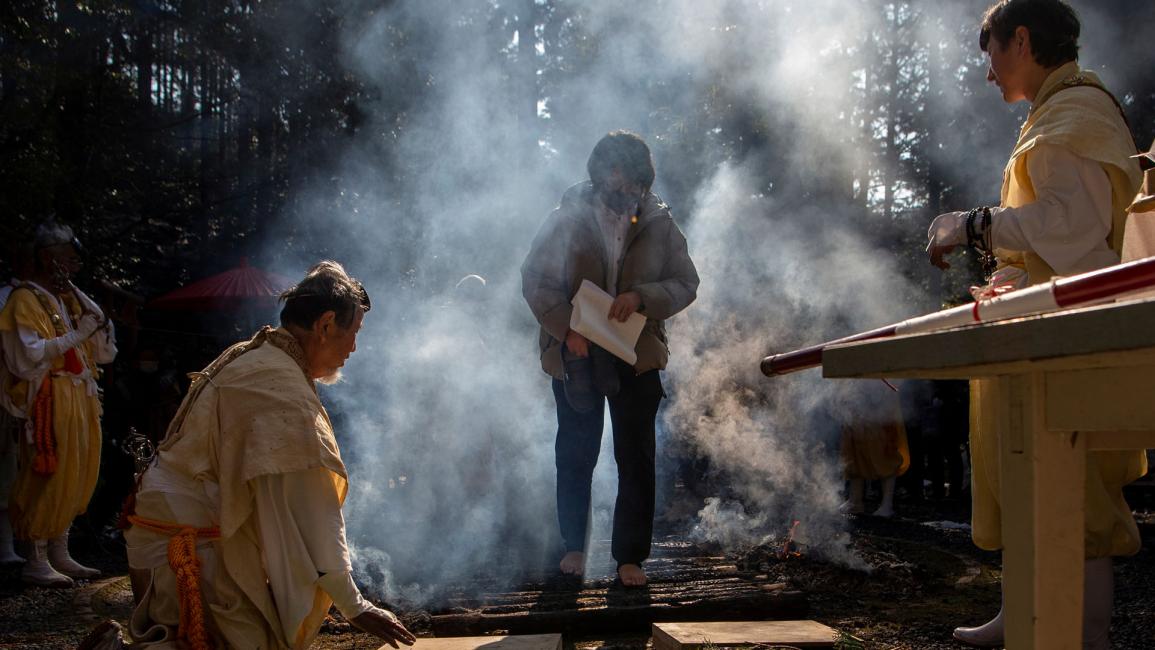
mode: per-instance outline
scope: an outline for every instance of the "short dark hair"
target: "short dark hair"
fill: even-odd
[[[1080,22],[1074,9],[1062,0],[1002,0],[988,8],[984,15],[980,29],[980,49],[986,53],[992,36],[1005,47],[1018,27],[1026,27],[1029,33],[1034,60],[1040,65],[1049,68],[1078,60]]]
[[[337,324],[342,328],[348,328],[353,322],[356,309],[367,313],[371,307],[369,296],[361,283],[350,276],[340,264],[326,259],[313,266],[298,284],[279,295],[284,304],[280,314],[281,325],[309,328],[327,311],[335,312]]]
[[[609,133],[600,139],[591,153],[587,163],[587,169],[591,181],[598,187],[602,187],[616,168],[625,178],[640,185],[643,189],[648,191],[652,185],[655,177],[655,172],[650,150],[642,138],[636,134],[626,130],[617,130]]]

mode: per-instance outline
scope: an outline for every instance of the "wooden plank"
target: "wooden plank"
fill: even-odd
[[[706,645],[721,646],[786,645],[801,648],[820,648],[833,647],[838,638],[837,630],[812,620],[794,620],[796,621],[709,622],[654,623],[652,630],[654,650],[698,650]]]
[[[414,650],[562,650],[562,638],[560,634],[542,634],[536,635],[456,637],[432,638],[419,638],[413,646]],[[388,645],[382,645],[379,650],[393,649]]]
[[[904,377],[963,378],[1032,371],[1041,369],[1155,363],[1155,329],[1148,325],[1155,320],[1155,301],[1147,301],[1101,306],[1024,318],[973,327],[832,346],[823,353],[823,374],[827,377]]]
[[[795,591],[767,593],[752,584],[757,596],[719,597],[675,603],[630,604],[617,603],[607,606],[591,602],[579,608],[560,609],[544,611],[527,610],[493,613],[479,611],[457,614],[442,614],[431,616],[431,627],[439,635],[478,634],[492,630],[502,630],[519,634],[529,634],[549,632],[578,633],[591,630],[607,633],[644,633],[653,622],[692,620],[763,620],[771,618],[794,619],[808,615],[808,601],[804,593]]]
[[[430,610],[432,632],[439,637],[502,634],[583,633],[594,629],[601,633],[649,634],[651,623],[672,621],[747,620],[792,620],[809,618],[807,595],[796,591],[767,592],[761,588],[765,583],[736,573],[732,558],[703,555],[697,547],[683,542],[656,541],[646,567],[650,582],[645,589],[623,588],[616,580],[616,566],[610,557],[610,540],[591,541],[593,562],[582,580],[563,578],[551,572],[528,576],[517,584],[460,583],[439,594],[439,609]]]
[[[1058,431],[1149,431],[1155,419],[1155,366],[1141,365],[1118,368],[1102,368],[1049,372],[1046,376],[1047,405],[1046,420],[1048,429]],[[1144,444],[1140,449],[1152,445]]]
[[[1045,429],[1044,378],[1041,372],[1000,380],[999,404],[993,406],[1000,415],[1002,436],[1000,442],[1002,527],[1007,647],[1055,650],[1077,650],[1081,648],[1084,547],[1084,491],[1086,460],[1086,437],[1072,432],[1052,432]]]

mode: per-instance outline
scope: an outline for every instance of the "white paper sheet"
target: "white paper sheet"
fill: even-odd
[[[574,308],[571,315],[570,328],[622,360],[632,365],[637,361],[635,346],[646,321],[645,317],[638,313],[631,314],[625,323],[607,318],[614,298],[589,280],[583,280],[582,284],[571,302]]]

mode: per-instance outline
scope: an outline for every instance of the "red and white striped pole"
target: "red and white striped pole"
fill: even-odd
[[[1155,257],[1108,267],[1075,276],[1054,279],[1050,282],[1003,294],[992,298],[910,319],[902,322],[794,351],[765,357],[761,363],[761,371],[768,376],[782,375],[821,365],[823,349],[833,345],[991,322],[1075,307],[1083,307],[1116,300],[1138,292],[1155,289]]]

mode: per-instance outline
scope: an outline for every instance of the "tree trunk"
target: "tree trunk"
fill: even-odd
[[[519,3],[517,12],[518,24],[518,48],[516,64],[516,86],[514,95],[517,105],[515,112],[518,117],[518,126],[521,139],[520,151],[522,167],[527,172],[537,166],[539,131],[538,104],[540,97],[537,78],[536,29],[538,12],[535,0],[523,0]]]

